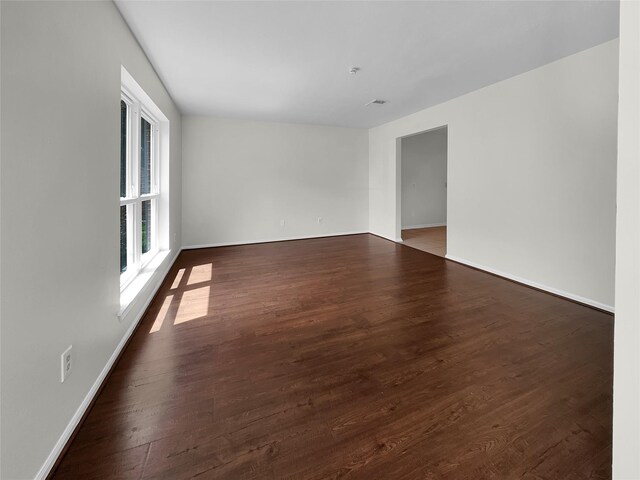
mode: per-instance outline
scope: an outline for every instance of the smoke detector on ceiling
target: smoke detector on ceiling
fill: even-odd
[[[373,100],[372,100],[366,104],[365,105],[365,106],[374,105],[382,105],[388,102],[385,100],[379,99],[375,99]]]
[[[354,75],[358,73],[361,69],[360,67],[354,66],[350,68],[349,73],[352,75]]]

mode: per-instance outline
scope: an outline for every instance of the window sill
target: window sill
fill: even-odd
[[[170,250],[160,250],[133,279],[120,294],[120,309],[118,313],[118,319],[121,321],[130,311],[139,295],[151,282],[155,274],[170,253]]]

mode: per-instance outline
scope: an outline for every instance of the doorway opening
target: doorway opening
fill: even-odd
[[[401,168],[401,237],[404,244],[441,257],[446,256],[447,220],[447,177],[448,131],[446,126],[401,138],[400,152]]]

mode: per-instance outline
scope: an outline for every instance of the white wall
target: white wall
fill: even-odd
[[[31,479],[38,473],[121,340],[140,313],[146,298],[141,298],[126,317],[119,321],[119,131],[121,63],[126,68],[171,121],[170,207],[170,236],[174,249],[180,245],[181,219],[181,116],[112,2],[1,2],[1,136],[1,261],[2,267],[1,330],[1,423],[2,463],[0,476],[4,479]],[[73,344],[74,367],[65,384],[60,383],[60,353]]]
[[[399,170],[397,138],[448,124],[448,256],[607,308],[614,304],[615,209],[618,66],[618,41],[614,40],[485,88],[370,130],[370,231],[395,240],[400,234]]]
[[[401,206],[402,214],[402,228],[416,228],[428,226],[445,225],[446,221],[447,195],[446,191],[447,171],[447,128],[442,128],[401,139],[401,160],[402,194]]]
[[[640,2],[620,2],[620,58],[618,160],[616,274],[614,364],[613,447],[613,479],[638,480],[640,476],[640,231]]]
[[[183,237],[185,246],[252,242],[368,231],[368,155],[367,130],[357,129],[246,121],[184,116],[183,121]]]

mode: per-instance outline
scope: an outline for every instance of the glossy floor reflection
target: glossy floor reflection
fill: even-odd
[[[432,227],[413,229],[402,230],[402,239],[404,244],[411,247],[442,257],[445,257],[446,253],[446,226],[442,226],[440,227]]]
[[[611,478],[612,316],[371,235],[352,236],[186,251],[181,254],[57,470],[54,478],[111,479],[115,478],[292,479],[348,478],[375,479],[562,479]]]

